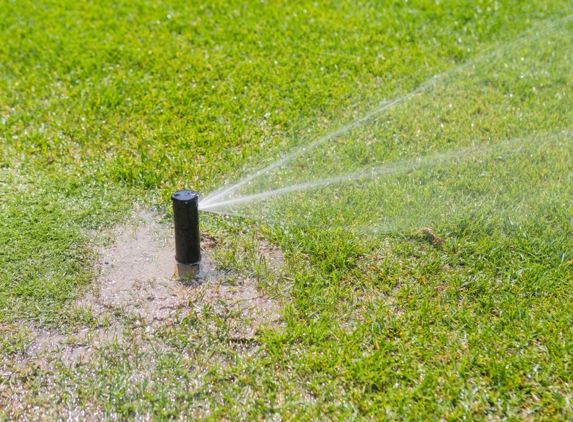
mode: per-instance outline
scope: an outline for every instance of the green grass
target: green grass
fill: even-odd
[[[67,178],[63,180],[51,179],[39,171],[32,179],[3,168],[0,172],[0,180],[3,196],[0,202],[2,217],[0,234],[2,269],[0,304],[0,322],[32,321],[52,325],[56,324],[67,301],[75,296],[79,287],[88,284],[93,276],[94,253],[89,249],[88,236],[97,237],[97,233],[108,224],[121,219],[116,215],[129,208],[103,186],[85,180],[81,184]]]
[[[569,127],[572,109],[568,95],[572,79],[568,59],[548,59],[538,68],[520,64],[521,52],[547,58],[541,42],[505,52],[511,70],[497,79],[484,72],[424,94],[380,120],[339,141],[340,173],[365,165],[383,164],[465,146],[474,141],[522,140],[523,153],[484,158],[397,176],[385,182],[350,185],[358,208],[332,206],[325,194],[337,194],[336,187],[303,196],[292,208],[282,207],[281,225],[258,220],[203,215],[202,230],[219,237],[221,265],[258,278],[263,291],[282,298],[285,324],[281,330],[260,330],[254,340],[234,341],[227,328],[231,315],[206,308],[146,334],[137,321],[125,319],[126,340],[108,345],[85,363],[17,367],[18,355],[29,347],[28,330],[40,328],[68,332],[105,323],[77,313],[72,303],[93,280],[94,248],[107,228],[126,219],[135,202],[167,211],[170,193],[191,186],[203,194],[268,163],[288,149],[312,141],[363,115],[379,102],[406,94],[434,75],[463,64],[481,52],[545,27],[545,20],[567,16],[571,9],[567,1],[521,1],[298,2],[14,1],[0,0],[0,259],[0,364],[12,372],[0,380],[0,406],[10,403],[9,412],[0,418],[63,418],[82,410],[101,419],[386,419],[390,420],[465,419],[572,419],[571,392],[573,256],[570,135],[561,135],[543,152],[527,140]],[[279,276],[256,257],[254,244],[259,235],[282,247],[287,265]],[[458,192],[481,191],[486,205],[482,210],[456,200]],[[387,223],[371,227],[373,204],[395,212]],[[428,223],[445,242],[434,246],[414,231]],[[383,134],[383,142],[369,147],[350,141]],[[395,146],[393,132],[412,140],[420,127],[427,136]],[[436,193],[444,199],[429,214],[420,215]],[[409,204],[405,221],[399,222],[396,204]],[[458,95],[452,112],[439,112],[457,91]],[[451,123],[451,132],[430,131],[444,121]],[[500,188],[505,193],[492,203],[488,192]],[[546,85],[537,97],[531,93],[539,80]],[[444,220],[443,212],[454,206],[460,210]],[[519,80],[524,65],[534,78]],[[336,163],[328,147],[319,153]],[[475,119],[476,128],[468,129],[468,115]],[[485,167],[492,177],[477,180]],[[504,87],[518,94],[508,100]],[[353,221],[352,231],[339,222]]]

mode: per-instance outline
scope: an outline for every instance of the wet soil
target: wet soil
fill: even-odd
[[[73,364],[90,359],[93,352],[112,342],[122,342],[126,325],[140,327],[148,334],[167,324],[174,324],[191,311],[200,311],[207,305],[215,313],[223,315],[228,323],[231,339],[250,340],[254,338],[257,330],[263,326],[280,325],[281,309],[279,302],[263,294],[257,287],[257,279],[239,273],[219,272],[214,256],[218,246],[216,238],[206,235],[201,236],[202,260],[200,267],[176,265],[174,243],[171,227],[160,222],[159,215],[146,211],[136,213],[135,223],[127,224],[116,228],[112,234],[115,242],[99,248],[100,261],[96,264],[97,280],[73,306],[91,314],[97,321],[106,321],[95,328],[86,328],[68,335],[29,326],[30,344],[26,351],[8,364],[0,362],[0,376],[7,377],[14,369],[33,364],[45,368],[55,355],[63,364]],[[258,253],[274,267],[283,266],[282,252],[276,247],[261,243]]]

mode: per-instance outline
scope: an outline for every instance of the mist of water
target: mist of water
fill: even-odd
[[[440,164],[458,162],[470,157],[474,158],[478,156],[492,153],[517,152],[523,147],[524,140],[515,140],[502,143],[493,147],[484,146],[463,148],[445,153],[437,154],[432,156],[418,157],[412,160],[401,161],[360,171],[309,182],[297,184],[254,194],[217,202],[209,201],[202,202],[200,208],[203,211],[217,212],[217,209],[224,209],[234,205],[242,204],[299,191],[303,191],[314,188],[322,187],[334,184],[345,183],[360,179],[387,176],[398,173],[403,173]],[[548,134],[548,138],[543,138],[544,143],[554,137]],[[540,142],[539,140],[527,140],[527,143]]]
[[[343,224],[327,211],[344,203],[344,225],[348,220],[366,222],[400,220],[399,211],[391,201],[379,201],[378,193],[408,206],[409,220],[420,220],[409,224],[421,224],[424,217],[414,217],[415,209],[427,216],[423,209],[431,206],[427,191],[432,185],[431,197],[449,205],[434,206],[436,217],[449,213],[453,209],[486,208],[485,202],[498,205],[516,201],[515,189],[503,189],[519,178],[522,191],[530,192],[538,175],[533,174],[531,181],[517,176],[530,173],[527,168],[543,173],[538,161],[558,151],[546,165],[549,170],[545,180],[561,180],[558,172],[568,172],[567,163],[561,162],[559,147],[564,157],[570,152],[569,122],[573,116],[573,102],[569,94],[573,85],[571,72],[573,61],[573,16],[569,16],[496,49],[489,51],[462,65],[428,81],[410,93],[380,106],[361,118],[313,142],[298,148],[271,164],[235,183],[212,192],[200,202],[200,210],[280,221],[282,217],[306,222],[318,219],[318,223]],[[476,194],[480,183],[473,187],[473,202],[447,192],[458,180],[469,185],[485,173],[497,176],[495,191]],[[513,162],[515,175],[507,174],[507,160]],[[417,187],[414,180],[425,180]]]

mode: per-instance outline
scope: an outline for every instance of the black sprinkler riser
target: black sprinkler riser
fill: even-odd
[[[196,192],[189,190],[184,190],[176,192],[172,195],[176,253],[175,258],[179,263],[188,265],[199,264],[201,260],[200,243],[199,218],[198,206],[199,196]]]

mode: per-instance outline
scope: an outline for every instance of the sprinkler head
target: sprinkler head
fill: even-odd
[[[176,253],[175,256],[176,260],[179,264],[192,265],[198,265],[201,260],[199,223],[198,204],[199,196],[196,192],[189,190],[181,190],[172,195],[175,238]]]

